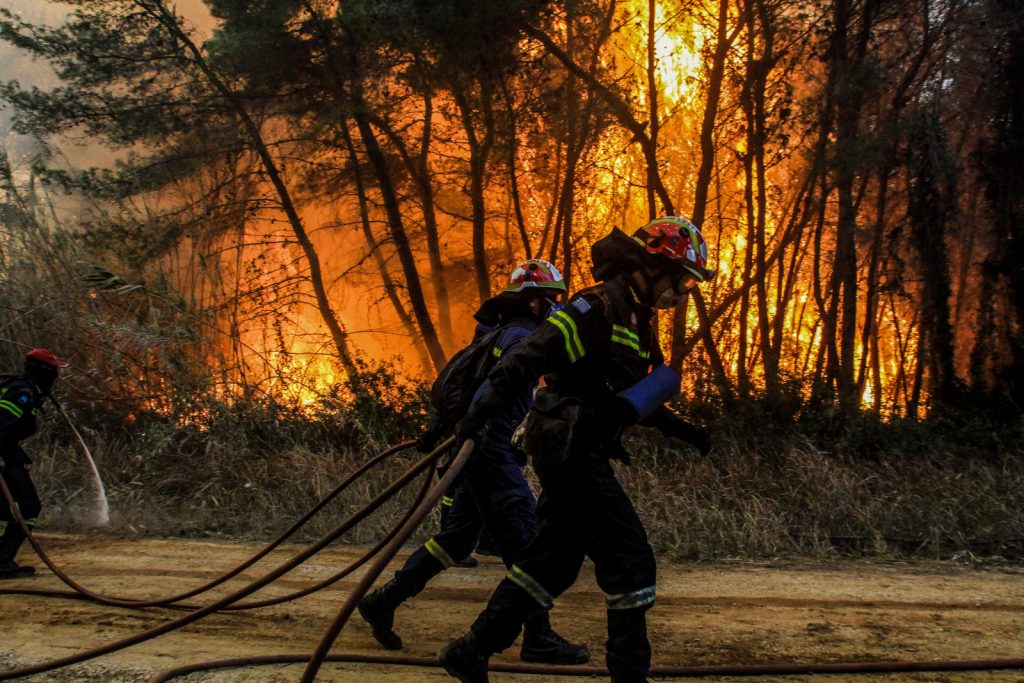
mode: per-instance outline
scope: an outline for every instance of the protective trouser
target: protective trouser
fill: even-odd
[[[403,568],[396,572],[395,579],[417,586],[413,595],[421,591],[428,580],[470,554],[477,544],[484,525],[490,530],[505,563],[509,565],[517,559],[525,546],[537,534],[536,501],[521,469],[513,460],[502,455],[480,451],[467,464],[462,478],[452,494],[452,504],[445,517],[441,530],[410,556]]]
[[[475,546],[475,552],[492,555],[499,555],[495,541],[481,519],[481,530]],[[442,497],[440,505],[440,529],[449,529],[448,517],[454,504],[454,495],[461,484],[454,484]],[[474,505],[460,507],[460,514],[479,516],[479,512]]]
[[[513,460],[481,451],[467,465],[462,479],[452,494],[452,504],[444,519],[441,530],[413,553],[388,585],[389,603],[397,604],[420,593],[434,576],[455,565],[457,561],[471,553],[477,543],[484,525],[490,530],[506,565],[510,567],[537,532],[536,501],[521,469]],[[543,613],[546,621],[546,611],[534,605],[532,612]]]
[[[575,452],[561,465],[547,470],[541,477],[543,489],[538,508],[539,531],[493,594],[486,608],[471,628],[480,647],[489,654],[507,649],[517,637],[524,619],[539,605],[547,607],[575,582],[585,556],[589,556],[594,563],[596,580],[606,595],[608,618],[607,665],[614,678],[625,680],[642,679],[650,668],[651,650],[647,634],[645,613],[653,604],[655,597],[656,567],[654,555],[641,522],[607,459],[590,454]]]
[[[20,465],[6,465],[0,471],[7,486],[10,491],[27,526],[33,527],[41,510],[41,503],[37,492],[27,469]],[[0,539],[0,563],[13,561],[25,538],[24,533],[12,514],[5,499],[0,506],[0,521],[7,522],[4,532]]]

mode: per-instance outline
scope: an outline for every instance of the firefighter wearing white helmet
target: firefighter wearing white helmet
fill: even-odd
[[[485,525],[506,564],[511,566],[537,531],[535,498],[521,469],[525,463],[512,447],[510,438],[529,407],[533,385],[525,387],[512,405],[490,424],[472,460],[465,467],[461,481],[450,494],[450,506],[443,518],[441,530],[413,553],[391,580],[359,601],[358,610],[370,626],[374,637],[385,649],[402,649],[403,641],[395,631],[395,612],[401,604],[420,593],[432,578],[455,565],[472,552]],[[566,289],[560,272],[548,261],[533,259],[518,263],[502,293],[485,301],[475,315],[478,324],[474,342],[451,358],[431,390],[432,424],[417,442],[417,448],[426,453],[450,433],[484,383],[487,373],[502,356],[517,346],[540,324]],[[551,628],[547,609],[537,606],[525,619],[521,658],[525,661],[550,664],[579,664],[590,660],[587,648],[567,642]]]
[[[707,434],[689,425],[663,404],[679,391],[680,376],[665,365],[658,342],[655,309],[671,307],[687,290],[714,276],[707,266],[707,248],[700,231],[687,220],[667,215],[643,226],[631,236],[616,229],[592,247],[593,274],[600,284],[575,294],[563,310],[553,313],[526,341],[504,355],[488,376],[491,386],[456,429],[459,440],[474,439],[526,388],[542,376],[546,379],[526,419],[524,443],[544,489],[538,509],[539,533],[502,580],[467,634],[451,642],[439,655],[445,670],[465,683],[486,683],[488,659],[514,642],[525,616],[540,607],[551,608],[553,601],[574,583],[586,556],[592,558],[597,583],[606,596],[608,634],[606,661],[613,683],[645,682],[652,654],[646,628],[646,612],[655,602],[656,562],[640,519],[615,474],[610,459],[629,460],[619,438],[624,427],[639,423],[694,444],[704,453],[709,447]]]

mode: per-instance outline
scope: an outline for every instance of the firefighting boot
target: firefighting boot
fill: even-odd
[[[479,565],[479,561],[471,554],[455,563],[455,566],[462,568],[474,568]]]
[[[439,654],[439,660],[446,672],[463,683],[488,683],[488,662],[490,654],[481,648],[475,635],[471,632],[448,643]]]
[[[647,683],[646,675],[650,668],[651,650],[646,627],[646,613],[648,606],[624,609],[608,609],[607,614],[608,639],[606,643],[606,662],[614,683]]]
[[[395,610],[407,598],[406,593],[398,579],[392,579],[383,586],[363,597],[357,605],[358,612],[370,626],[374,639],[384,648],[388,650],[400,650],[403,645],[401,637],[393,631],[394,616]]]
[[[35,568],[31,566],[19,565],[12,560],[0,561],[0,580],[7,579],[28,577],[35,574]]]
[[[15,558],[21,545],[25,539],[25,535],[20,526],[15,521],[9,521],[6,525],[4,532],[0,537],[0,579],[17,578],[35,575],[35,567],[19,565],[15,562]]]
[[[544,611],[540,614],[525,620],[520,659],[525,662],[558,665],[564,665],[583,664],[589,661],[591,655],[585,646],[571,643],[551,628],[548,612]]]

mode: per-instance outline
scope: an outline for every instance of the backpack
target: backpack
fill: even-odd
[[[433,415],[431,430],[434,434],[443,435],[449,433],[467,412],[477,391],[500,356],[500,350],[494,344],[500,334],[510,327],[499,327],[484,334],[456,353],[442,369],[431,387],[429,401]]]

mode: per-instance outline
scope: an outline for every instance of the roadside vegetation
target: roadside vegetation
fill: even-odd
[[[870,557],[1021,561],[1024,557],[1024,459],[1020,450],[1022,425],[988,414],[957,421],[887,422],[865,416],[838,429],[811,415],[783,428],[766,420],[761,406],[751,405],[728,416],[695,416],[713,432],[716,449],[706,458],[649,430],[635,429],[625,438],[633,456],[632,466],[619,468],[661,557],[676,560]],[[328,399],[300,411],[270,401],[205,406],[210,419],[185,427],[149,415],[121,425],[107,415],[83,412],[75,415],[104,478],[111,509],[111,532],[119,534],[239,537],[258,541],[276,536],[362,463],[390,445],[413,438],[425,415],[422,386],[409,381],[354,408]],[[36,462],[35,475],[46,503],[42,530],[85,530],[94,493],[81,452],[60,416],[51,415],[43,432],[30,443]],[[312,521],[297,538],[316,538],[370,499],[416,459],[411,448],[371,472]],[[401,517],[416,490],[415,484],[345,538],[352,543],[373,543]],[[433,518],[418,533],[422,541],[437,524]]]

